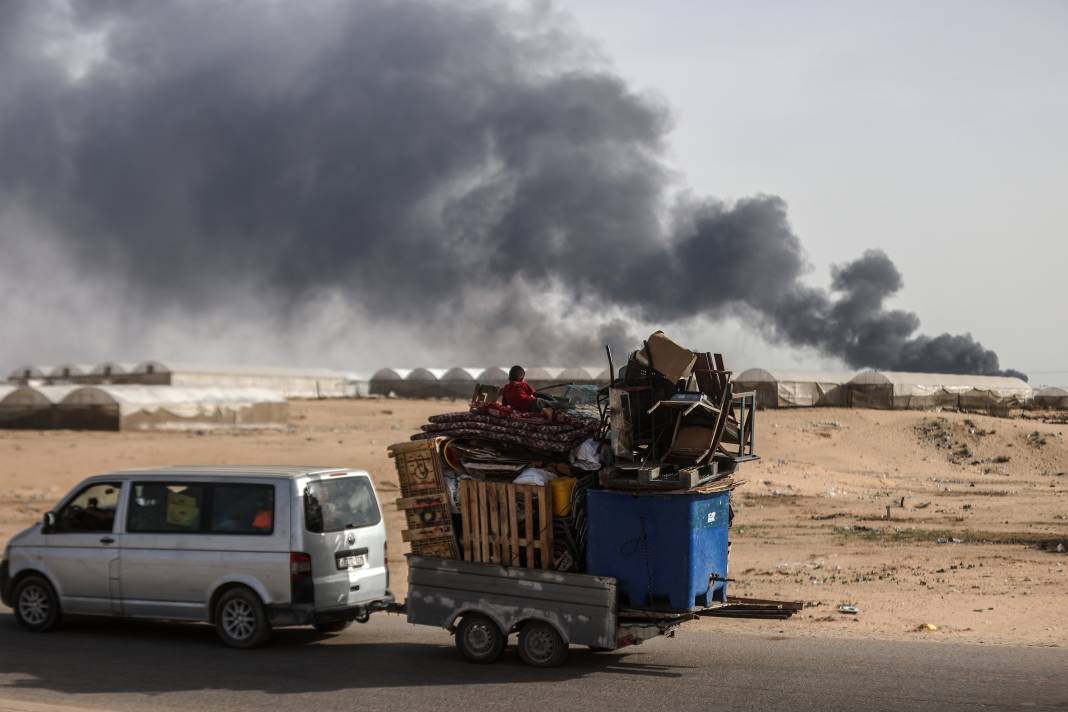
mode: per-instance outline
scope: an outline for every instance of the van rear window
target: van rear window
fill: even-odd
[[[354,476],[319,480],[309,483],[304,493],[305,526],[309,532],[320,533],[339,531],[346,529],[376,525],[381,521],[381,515],[374,492],[368,479],[363,476]]]

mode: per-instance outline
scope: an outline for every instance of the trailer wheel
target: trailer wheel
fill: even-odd
[[[458,649],[470,662],[481,663],[491,663],[496,661],[504,651],[507,640],[499,628],[491,619],[484,615],[476,613],[469,613],[464,615],[456,630],[455,637],[455,642]]]
[[[519,633],[518,648],[520,656],[524,663],[537,667],[555,667],[561,665],[566,661],[568,654],[568,647],[554,627],[542,621],[530,621],[523,626]]]

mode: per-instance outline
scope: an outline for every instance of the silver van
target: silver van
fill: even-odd
[[[265,643],[274,626],[312,625],[324,633],[337,632],[393,602],[388,589],[386,530],[373,482],[366,472],[344,468],[304,467],[209,467],[195,466],[119,472],[91,477],[73,489],[42,521],[10,539],[0,566],[0,588],[4,604],[12,607],[18,624],[31,631],[49,631],[65,614],[211,622],[225,643],[242,649]]]

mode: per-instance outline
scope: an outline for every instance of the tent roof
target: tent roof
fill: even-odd
[[[42,378],[47,374],[51,372],[53,367],[49,366],[45,366],[26,364],[18,367],[12,370],[9,375],[9,379],[14,380],[21,380],[26,372],[29,371],[32,378]]]
[[[556,377],[560,381],[582,380],[592,380],[595,372],[583,367],[565,367]]]
[[[389,367],[379,369],[373,373],[370,380],[403,380],[411,373],[411,369],[402,369],[388,368]]]
[[[1053,386],[1045,386],[1035,391],[1035,396],[1050,397],[1068,397],[1068,388]]]
[[[454,367],[445,371],[440,380],[445,381],[474,381],[483,373],[484,369],[475,367]]]
[[[124,405],[142,405],[207,404],[285,402],[285,398],[279,393],[273,390],[258,388],[186,387],[137,385],[99,385],[73,388],[62,400],[62,404],[97,405],[115,404]]]
[[[752,383],[771,382],[775,383],[780,382],[823,383],[842,384],[848,383],[854,376],[853,372],[818,371],[810,370],[750,368],[733,377],[735,381]]]
[[[110,368],[110,373],[114,375],[130,373],[139,365],[135,362],[127,362],[105,361],[94,366],[90,372],[94,375],[103,375]]]
[[[344,378],[345,374],[339,370],[316,368],[282,367],[247,364],[228,364],[172,361],[145,361],[137,364],[131,373],[145,374],[149,365],[153,366],[156,373],[185,373],[219,375],[269,376],[317,378]]]
[[[52,368],[48,375],[55,377],[62,377],[66,369],[70,375],[82,375],[91,373],[95,365],[88,363],[80,363],[67,362],[58,365]]]
[[[6,396],[19,388],[19,386],[14,385],[10,385],[0,384],[0,402],[2,402]]]
[[[490,378],[498,379],[502,378],[506,379],[508,374],[509,368],[496,366],[492,366],[484,369],[478,375],[477,380],[489,379]]]
[[[1031,393],[1032,389],[1026,382],[1014,377],[961,374],[941,374],[883,371],[870,370],[861,372],[855,375],[850,382],[854,384],[869,385],[917,385],[939,387],[953,387],[1018,391]]]
[[[57,404],[73,391],[81,387],[76,385],[50,385],[28,386],[15,386],[12,390],[3,394],[1,399],[9,403],[19,403],[24,404],[31,403],[43,407]]]
[[[445,369],[431,369],[419,367],[410,371],[404,378],[405,381],[439,381],[445,372]]]

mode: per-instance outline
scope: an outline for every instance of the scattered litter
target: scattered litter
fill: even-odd
[[[939,626],[929,623],[922,623],[917,628],[918,631],[939,631]]]
[[[849,604],[840,604],[837,610],[841,613],[855,615],[859,614],[859,610],[856,606]]]

